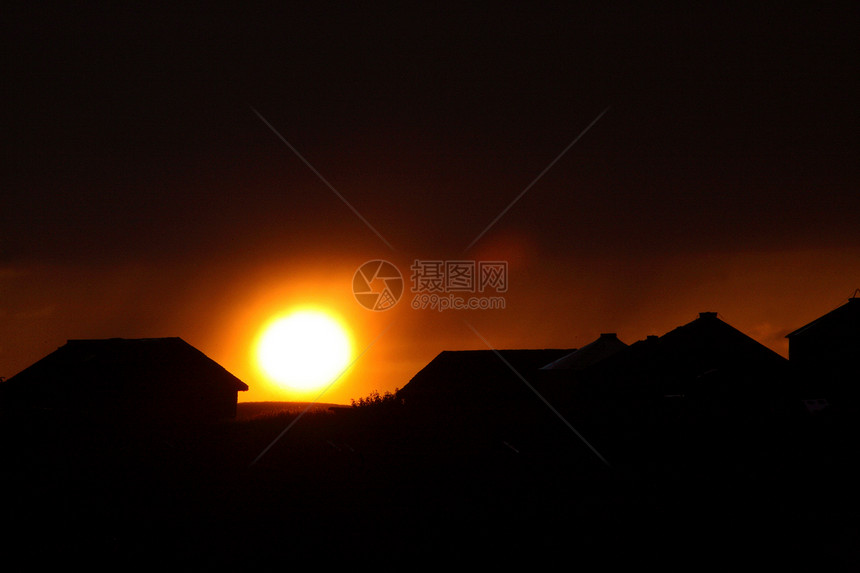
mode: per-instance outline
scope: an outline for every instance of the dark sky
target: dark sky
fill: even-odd
[[[387,258],[406,270],[411,260],[496,257],[511,260],[511,290],[505,312],[468,314],[498,346],[580,346],[601,331],[617,330],[626,342],[680,325],[702,310],[719,310],[727,321],[784,354],[783,335],[844,301],[860,283],[860,195],[858,191],[858,8],[856,3],[692,5],[601,3],[566,7],[536,3],[428,4],[315,2],[307,5],[199,3],[161,10],[119,7],[14,7],[3,11],[3,160],[0,211],[0,375],[9,376],[70,338],[181,335],[240,375],[247,370],[243,349],[257,309],[331,291],[338,309],[354,303],[347,286],[355,268],[368,259]],[[414,370],[444,348],[482,347],[458,317],[429,316],[406,308],[384,355],[367,359],[380,370],[343,389],[343,397],[403,385]],[[607,107],[606,113],[466,254],[462,251]],[[394,247],[393,252],[259,119],[254,108]],[[360,347],[386,326],[384,315],[353,317]]]

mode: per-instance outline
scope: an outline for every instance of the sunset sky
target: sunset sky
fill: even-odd
[[[499,348],[579,347],[607,331],[628,342],[672,330],[707,310],[785,356],[785,334],[841,304],[860,286],[860,78],[857,3],[843,2],[795,8],[786,3],[720,5],[711,9],[649,2],[647,9],[610,1],[565,8],[538,3],[426,4],[317,2],[291,8],[203,3],[157,12],[124,8],[19,8],[2,14],[3,129],[0,183],[0,376],[10,377],[72,338],[181,336],[250,385],[240,400],[296,400],[261,377],[250,353],[265,321],[296,306],[315,305],[337,315],[351,331],[358,358],[350,371],[319,399],[336,403],[400,387],[441,350],[487,348],[464,320]],[[507,260],[510,280],[503,310],[418,311],[410,307],[409,268],[414,260]],[[353,274],[363,262],[386,259],[403,271],[408,291],[393,309],[377,313],[359,306],[352,293]]]

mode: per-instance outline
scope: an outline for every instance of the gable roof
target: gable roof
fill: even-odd
[[[718,318],[716,312],[701,312],[698,318],[659,337],[653,336],[635,343],[594,366],[601,379],[623,379],[635,381],[637,386],[644,380],[658,381],[662,384],[674,381],[690,380],[716,372],[753,373],[771,373],[789,364],[785,358]]]
[[[527,378],[544,365],[570,353],[576,349],[508,349],[499,351],[487,350],[443,351],[422,369],[398,392],[398,396],[410,399],[417,397],[436,397],[446,399],[453,397],[464,396],[474,398],[505,395],[524,386],[517,376],[517,372]]]
[[[585,346],[541,367],[541,370],[581,370],[599,362],[604,359],[609,357],[628,347],[628,345],[618,339],[616,333],[602,333],[599,338]]]
[[[152,393],[153,388],[166,394],[213,390],[226,391],[246,391],[248,386],[206,355],[180,338],[171,338],[71,340],[29,367],[0,384],[0,397],[11,395],[35,399],[44,398],[62,400],[81,393],[102,395],[106,397],[132,393]]]
[[[831,333],[839,335],[851,334],[860,338],[860,297],[853,296],[848,302],[785,336],[790,339],[794,337],[812,334]]]
[[[787,362],[782,356],[718,318],[716,312],[702,312],[697,319],[673,330],[658,339],[657,346],[663,353],[672,355],[673,359],[686,364],[711,362],[714,366],[727,365],[749,367],[783,364]]]

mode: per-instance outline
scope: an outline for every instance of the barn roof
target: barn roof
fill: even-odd
[[[173,393],[181,390],[202,391],[214,389],[244,391],[248,389],[247,385],[200,351],[179,337],[170,338],[69,340],[66,344],[1,384],[0,393],[13,392],[36,393],[105,392],[109,394],[120,390],[144,390],[159,387],[166,393]]]
[[[856,294],[846,303],[813,321],[790,333],[786,337],[788,338],[826,332],[842,335],[852,332],[855,336],[860,335],[860,297],[857,297]]]

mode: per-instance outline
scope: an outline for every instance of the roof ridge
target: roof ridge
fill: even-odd
[[[842,303],[821,315],[804,325],[785,335],[785,339],[797,334],[813,326],[840,309],[848,306],[852,300],[858,300],[858,297],[853,296],[847,300],[849,301]],[[855,295],[860,292],[860,288],[855,290]]]

